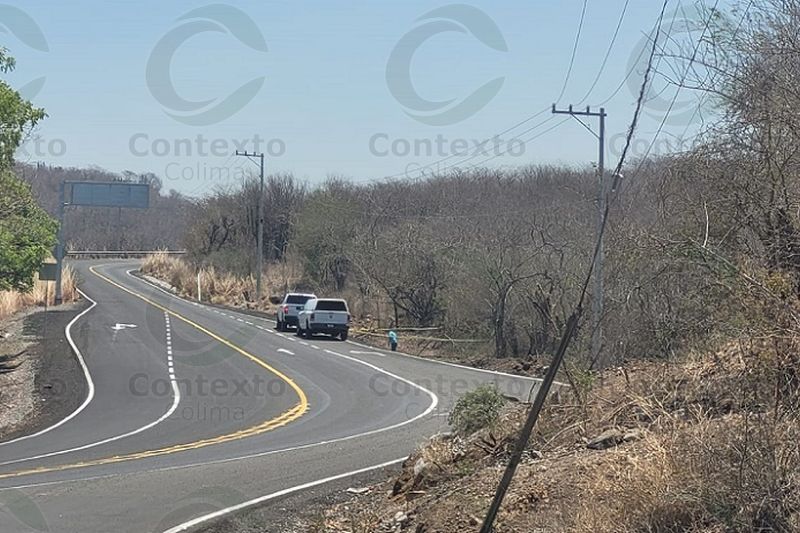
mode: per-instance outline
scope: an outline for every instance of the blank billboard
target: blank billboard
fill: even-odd
[[[121,182],[71,182],[71,196],[69,204],[79,206],[119,207],[136,208],[149,208],[149,185],[145,184]]]

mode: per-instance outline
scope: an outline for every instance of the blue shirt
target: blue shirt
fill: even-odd
[[[396,332],[392,331],[390,331],[388,335],[389,337],[390,342],[395,343],[397,343],[397,336]]]

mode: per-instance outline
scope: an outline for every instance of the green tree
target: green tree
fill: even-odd
[[[13,174],[14,153],[36,124],[45,117],[45,112],[24,99],[4,81],[0,79],[0,289],[30,290],[33,283],[33,276],[43,259],[55,243],[57,223],[38,206],[29,187]],[[6,73],[14,69],[15,62],[5,48],[0,48],[0,73]]]

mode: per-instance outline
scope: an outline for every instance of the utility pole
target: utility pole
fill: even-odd
[[[235,150],[235,156],[242,156],[252,160],[255,158],[259,158],[260,176],[260,180],[258,204],[257,245],[257,258],[256,291],[256,305],[261,301],[261,286],[263,263],[263,204],[264,182],[264,153],[260,153]]]
[[[604,309],[604,276],[603,272],[604,258],[604,245],[601,231],[606,205],[606,190],[604,166],[605,152],[605,122],[606,114],[605,109],[601,107],[599,111],[592,111],[588,105],[584,110],[574,110],[572,104],[565,110],[557,110],[555,104],[552,105],[552,113],[569,115],[577,120],[599,140],[598,168],[597,177],[597,225],[598,243],[593,275],[594,291],[592,303],[593,321],[591,344],[591,355],[594,362],[599,364],[599,356],[602,345],[602,329],[601,322]],[[580,116],[599,117],[599,134],[595,134],[590,127],[580,120]]]
[[[62,279],[63,261],[65,253],[65,245],[64,241],[65,237],[64,227],[65,223],[65,182],[61,181],[59,185],[59,191],[58,208],[59,224],[57,233],[56,256],[56,282],[54,300],[54,305],[60,305],[62,302]]]

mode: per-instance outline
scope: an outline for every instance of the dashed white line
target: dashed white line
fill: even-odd
[[[51,457],[84,450],[92,448],[120,440],[143,432],[151,429],[165,420],[174,413],[178,406],[181,398],[179,388],[173,371],[169,370],[169,377],[173,392],[173,402],[169,409],[158,419],[146,425],[126,433],[111,437],[95,442],[80,446],[39,455],[0,463],[2,466],[19,463]],[[169,323],[169,315],[165,312],[165,319],[167,326]],[[168,364],[171,364],[171,356],[168,355]],[[168,350],[171,344],[167,339]]]
[[[277,350],[277,352],[289,354],[287,355],[294,355],[294,353],[288,350],[281,348]]]

